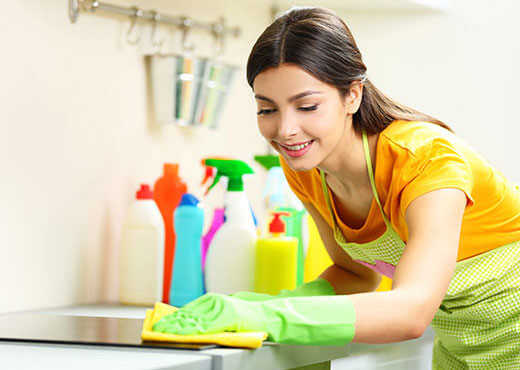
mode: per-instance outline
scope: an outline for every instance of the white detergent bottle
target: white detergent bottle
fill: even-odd
[[[164,245],[164,223],[160,212],[153,198],[153,194],[148,184],[142,184],[136,195],[136,199],[130,206],[123,225],[120,254],[120,300],[122,304],[141,305],[151,305],[162,300]]]
[[[219,159],[205,159],[205,165],[215,167],[218,172],[210,189],[218,182],[221,176],[228,177],[227,191],[224,198],[225,212],[225,222],[216,232],[208,248],[204,273],[206,292],[229,294],[241,291],[253,291],[254,287],[255,247],[257,238],[257,234],[249,202],[244,191],[242,176],[254,172],[247,164],[239,160]]]

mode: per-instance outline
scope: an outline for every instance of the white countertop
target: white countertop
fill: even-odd
[[[69,306],[41,309],[37,310],[0,313],[0,315],[6,315],[16,313],[29,313],[27,312],[36,313],[81,316],[102,317],[129,318],[144,319],[145,315],[147,309],[153,309],[153,306],[138,306],[124,305],[117,303],[105,303],[101,304],[89,304]]]
[[[167,370],[171,369],[194,370],[212,370],[212,358],[197,352],[191,355],[186,353],[180,354],[169,351],[131,348],[72,345],[33,343],[0,342],[0,368],[12,370],[39,370],[43,369],[64,370],[84,370],[99,369],[122,370]]]
[[[264,369],[275,370],[292,369],[314,365],[321,369],[330,366],[330,360],[348,356],[349,346],[303,346],[285,345],[265,342],[262,347],[255,350],[223,347],[199,350],[183,350],[167,348],[156,349],[152,348],[101,346],[96,345],[39,343],[0,341],[0,368],[13,369],[85,369],[89,368],[130,369],[145,369],[224,370],[255,370]],[[143,319],[148,308],[115,304],[94,304],[63,307],[24,312],[51,315],[84,316]],[[10,314],[5,312],[2,316]]]
[[[288,369],[317,364],[316,369],[327,368],[326,364],[332,360],[332,369],[364,370],[373,369],[381,370],[424,369],[431,369],[431,350],[433,342],[433,332],[429,328],[423,337],[410,341],[384,345],[370,345],[354,343],[344,347],[322,346],[299,346],[283,345],[266,342],[261,348],[254,350],[231,348],[215,348],[198,351],[173,349],[165,349],[65,344],[14,342],[0,341],[0,369],[71,369],[77,370],[94,368],[101,369],[149,370],[164,369],[205,370],[231,370]],[[109,303],[105,304],[92,304],[53,308],[24,312],[56,315],[144,319],[146,310],[152,307],[132,306]],[[7,315],[14,313],[1,313],[0,316]]]

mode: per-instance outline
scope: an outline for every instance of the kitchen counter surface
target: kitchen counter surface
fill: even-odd
[[[149,348],[75,344],[36,343],[23,341],[17,342],[0,340],[0,368],[17,369],[69,369],[73,367],[75,370],[101,368],[138,370],[173,369],[196,370],[266,370],[289,369],[312,370],[364,370],[375,369],[380,370],[431,369],[431,352],[433,341],[433,331],[429,328],[421,338],[405,342],[382,345],[371,345],[355,343],[343,347],[327,346],[301,346],[285,345],[267,342],[260,348],[255,350],[219,347],[200,350],[189,350],[165,348]],[[0,313],[0,319],[8,315],[24,313],[36,313],[44,315],[77,316],[135,319],[143,320],[148,307],[130,306],[115,304],[94,304],[72,306],[12,313]]]
[[[196,353],[178,353],[164,350],[115,347],[42,343],[12,342],[0,341],[0,368],[12,370],[39,370],[43,369],[64,370],[82,370],[99,369],[122,370],[164,370],[168,369],[183,370],[212,370],[212,357]]]
[[[76,369],[98,368],[123,369],[201,369],[221,370],[296,369],[315,370],[330,369],[331,360],[346,357],[349,353],[349,346],[306,346],[288,345],[265,342],[262,347],[254,350],[218,347],[199,350],[191,350],[164,348],[119,347],[103,345],[40,343],[4,341],[0,341],[0,368],[19,369],[40,369],[45,368],[62,369],[74,367]],[[83,305],[26,312],[23,314],[32,313],[44,315],[107,317],[134,319],[144,319],[146,308],[113,304],[100,304],[98,305]],[[5,313],[0,316],[11,315],[15,313]]]

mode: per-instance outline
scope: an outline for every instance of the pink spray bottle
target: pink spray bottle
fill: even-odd
[[[213,217],[212,222],[209,229],[206,233],[202,238],[201,246],[201,250],[202,268],[204,272],[204,270],[207,251],[212,240],[216,232],[221,226],[225,221],[224,212],[224,208],[215,208],[213,213]],[[213,181],[214,175],[214,167],[205,166],[206,169],[204,178],[202,181],[201,185],[203,185],[209,180]],[[205,195],[209,192],[207,190],[204,195]],[[202,164],[204,165],[204,160],[202,160]]]

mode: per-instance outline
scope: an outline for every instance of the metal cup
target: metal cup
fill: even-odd
[[[202,126],[216,129],[235,73],[236,67],[217,62],[207,58],[200,58],[181,55],[167,54],[169,55],[148,55],[149,61],[155,116],[160,123],[172,123],[182,126]]]

